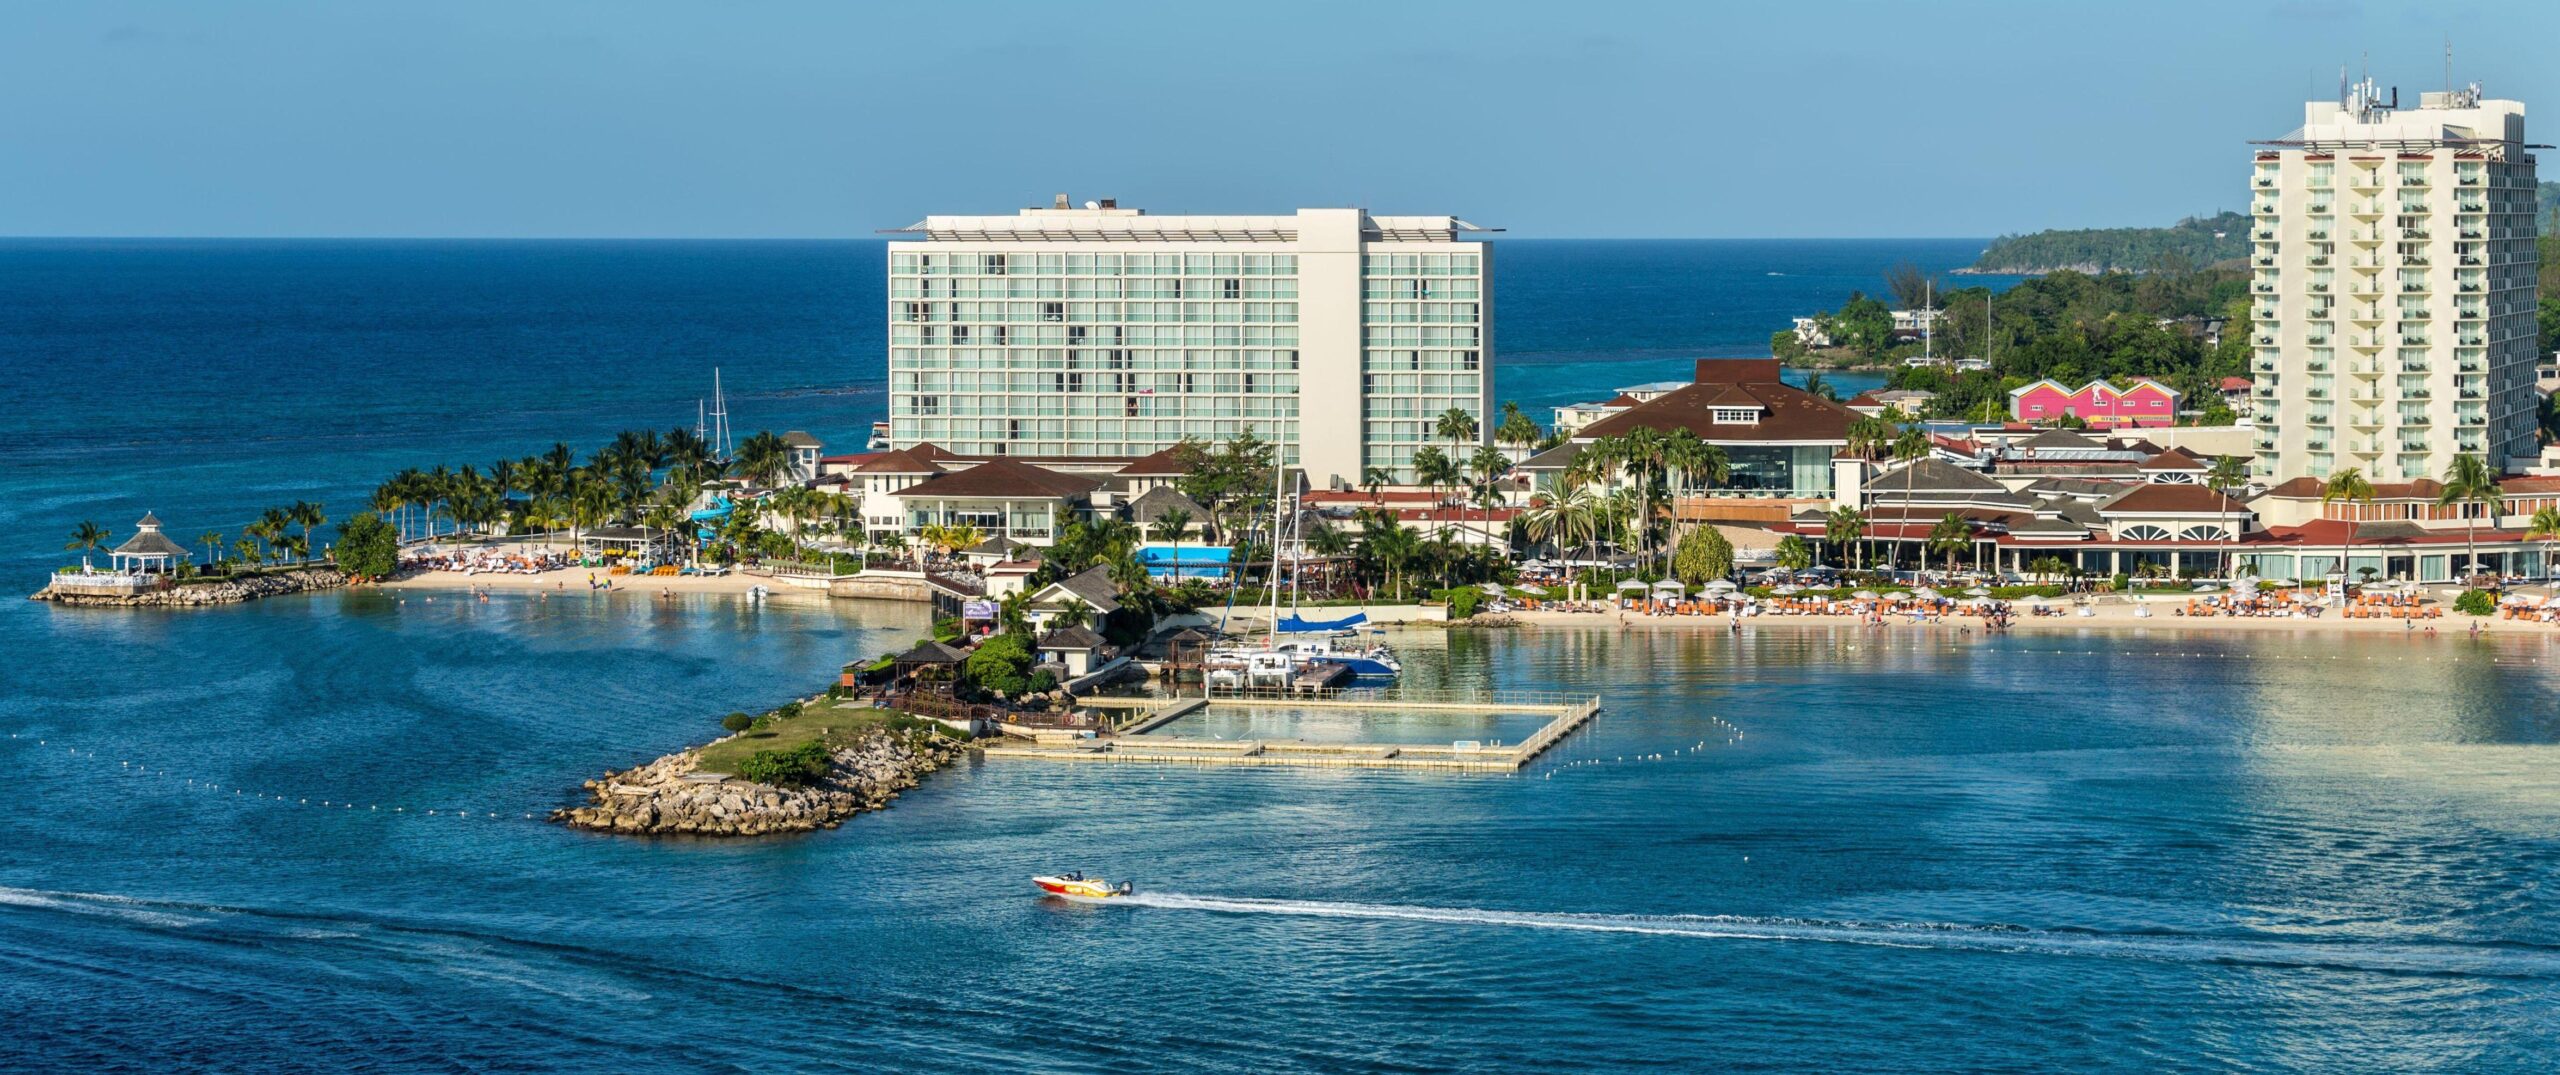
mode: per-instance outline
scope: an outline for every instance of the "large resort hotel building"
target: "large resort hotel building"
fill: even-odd
[[[901,231],[889,245],[890,442],[901,449],[927,444],[964,456],[1063,459],[1141,459],[1189,438],[1217,444],[1248,432],[1272,443],[1319,488],[1356,487],[1373,467],[1409,484],[1415,450],[1438,441],[1436,418],[1453,406],[1476,417],[1480,440],[1493,395],[1489,247],[1471,237],[1486,231],[1453,216],[1382,216],[1355,209],[1305,209],[1283,216],[1153,216],[1103,200],[1074,208],[1062,194],[1052,206],[999,216],[931,216]]]
[[[2415,109],[2400,109],[2367,79],[2336,101],[2309,102],[2303,127],[2256,150],[2253,174],[2254,474],[2265,482],[2323,476],[2353,466],[2377,482],[2412,482],[2441,476],[2457,453],[2481,456],[2493,472],[2520,470],[2536,455],[2535,160],[2525,142],[2523,103],[2482,98],[2477,88],[2422,94]]]

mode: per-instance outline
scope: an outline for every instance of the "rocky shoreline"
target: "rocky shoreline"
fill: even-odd
[[[184,584],[140,593],[89,593],[58,590],[51,584],[29,596],[33,600],[83,607],[197,607],[237,603],[260,598],[343,587],[351,581],[348,573],[332,568],[314,568],[214,582]]]
[[[926,733],[874,730],[852,744],[832,750],[830,773],[809,787],[784,787],[698,772],[699,754],[690,749],[584,783],[593,804],[554,811],[549,819],[575,829],[640,835],[681,834],[716,836],[750,836],[833,828],[855,814],[883,808],[901,792],[966,752],[963,744]]]

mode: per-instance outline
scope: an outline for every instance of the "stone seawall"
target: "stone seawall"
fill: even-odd
[[[928,734],[875,731],[831,754],[832,770],[825,779],[808,788],[788,788],[698,772],[699,755],[691,749],[583,784],[593,804],[554,811],[550,819],[576,829],[614,833],[746,836],[831,829],[857,813],[884,808],[899,792],[917,785],[921,777],[949,763],[967,750],[963,745]]]
[[[237,603],[270,596],[338,588],[349,584],[349,575],[334,568],[315,568],[213,582],[185,584],[138,593],[94,593],[58,588],[51,583],[32,595],[30,599],[80,607],[196,607]]]

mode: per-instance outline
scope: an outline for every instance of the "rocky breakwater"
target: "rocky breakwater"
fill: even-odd
[[[614,833],[749,836],[833,828],[856,813],[880,809],[927,774],[957,758],[967,747],[927,733],[876,730],[828,751],[828,773],[804,786],[781,786],[699,771],[700,754],[691,749],[583,784],[593,804],[556,810],[550,819],[573,828]]]
[[[343,587],[351,581],[348,573],[332,568],[313,568],[210,581],[199,580],[135,592],[122,592],[102,586],[83,586],[82,576],[60,576],[33,595],[30,599],[84,607],[193,607],[237,603],[265,597]]]

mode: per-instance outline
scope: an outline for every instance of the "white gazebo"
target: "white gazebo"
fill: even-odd
[[[161,532],[161,523],[154,514],[147,512],[137,524],[138,533],[110,551],[112,569],[119,574],[174,574],[177,565],[190,559],[189,551]]]

